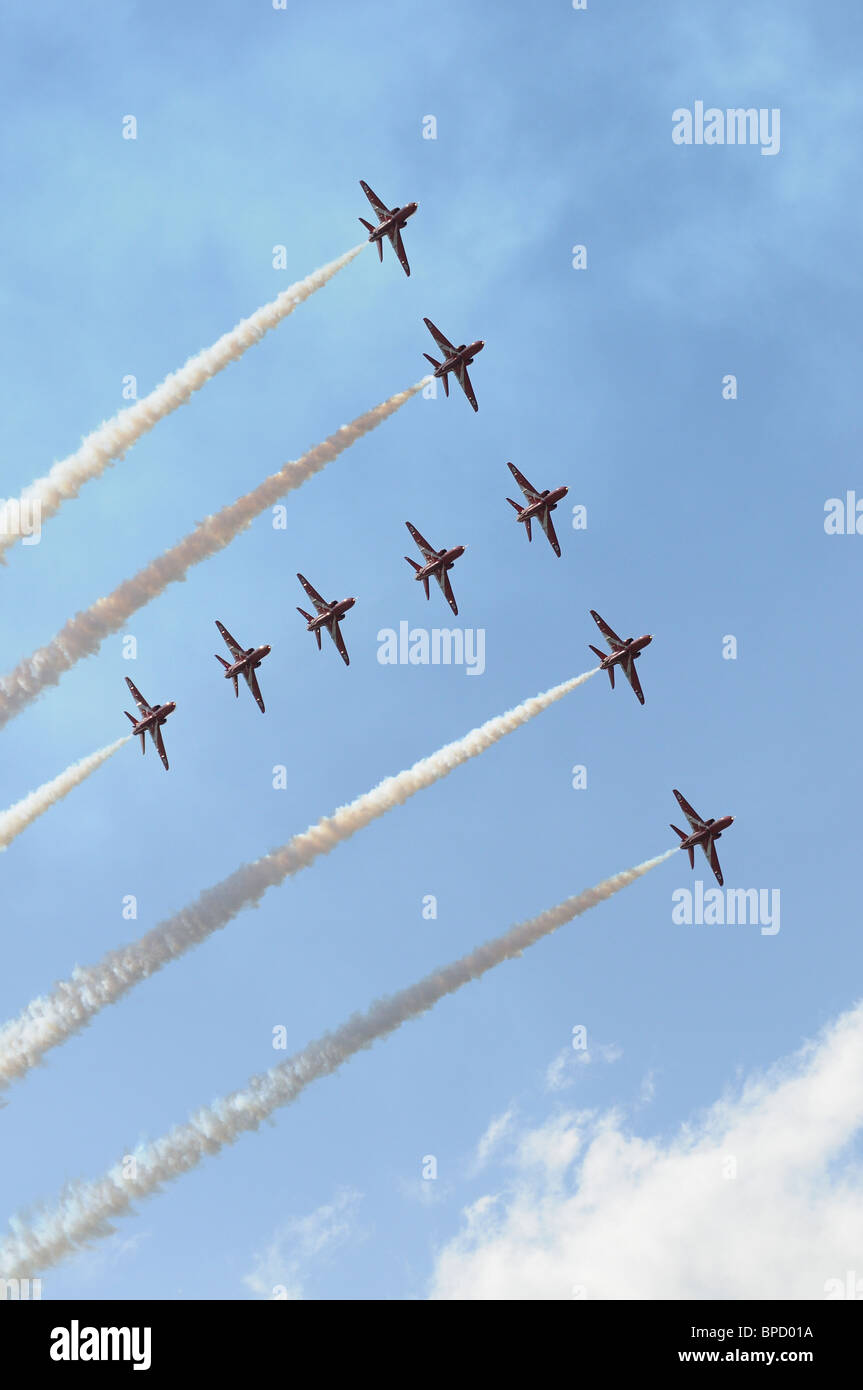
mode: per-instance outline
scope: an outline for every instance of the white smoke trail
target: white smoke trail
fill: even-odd
[[[35,998],[20,1015],[0,1028],[0,1087],[24,1076],[51,1049],[61,1044],[85,1026],[101,1009],[120,1000],[130,989],[219,930],[244,909],[258,902],[268,888],[280,883],[422,789],[436,783],[460,765],[478,755],[584,683],[598,671],[597,667],[526,701],[505,714],[496,717],[362,795],[259,860],[245,864],[215,886],[204,891],[194,903],[162,922],[133,943],[107,953],[96,965],[76,969],[48,995]]]
[[[417,394],[430,379],[426,377],[412,387],[399,392],[342,427],[296,461],[289,462],[252,491],[198,524],[192,532],[109,594],[69,620],[51,642],[23,660],[10,674],[0,679],[0,727],[2,727],[78,661],[95,652],[105,637],[121,629],[130,615],[159,595],[170,583],[183,580],[190,568],[222,550],[261,513],[288,493],[296,489]]]
[[[39,787],[0,815],[0,850],[4,850],[35,820],[93,773],[128,741],[130,736],[126,736],[80,760],[53,779]]]
[[[124,409],[87,436],[74,453],[53,465],[48,474],[26,487],[19,498],[7,501],[0,508],[0,560],[19,537],[21,509],[38,508],[42,520],[56,513],[64,501],[75,497],[86,482],[97,477],[160,421],[184,403],[212,377],[239,357],[356,257],[367,243],[363,243],[284,290],[278,297],[243,320],[211,346],[198,353],[141,400]]]
[[[661,855],[614,876],[484,944],[462,958],[436,970],[417,983],[383,999],[264,1074],[252,1078],[246,1087],[195,1113],[189,1121],[134,1152],[134,1170],[126,1157],[98,1181],[68,1186],[56,1207],[28,1225],[19,1218],[11,1222],[12,1235],[0,1246],[0,1278],[30,1278],[76,1252],[94,1239],[111,1234],[110,1220],[126,1212],[135,1200],[147,1197],[244,1133],[255,1129],[277,1109],[294,1102],[309,1084],[336,1071],[352,1056],[433,1007],[441,999],[484,974],[635,881],[678,851],[676,846]]]

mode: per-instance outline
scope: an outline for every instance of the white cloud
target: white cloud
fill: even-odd
[[[430,1294],[437,1299],[568,1299],[579,1286],[586,1298],[824,1298],[827,1280],[845,1280],[848,1270],[859,1268],[863,1246],[863,1166],[849,1149],[863,1122],[863,1007],[862,1003],[838,1019],[815,1043],[718,1101],[671,1139],[643,1139],[625,1131],[620,1113],[568,1112],[514,1139],[513,1177],[503,1192],[485,1195],[463,1212],[464,1228],[438,1253]]]
[[[558,1091],[573,1085],[577,1078],[578,1071],[597,1059],[611,1064],[624,1055],[622,1049],[615,1044],[598,1044],[589,1049],[574,1048],[570,1046],[563,1048],[550,1063],[545,1074],[545,1088],[550,1091]]]
[[[642,1080],[639,1093],[639,1100],[641,1104],[648,1104],[652,1102],[656,1093],[656,1088],[655,1073],[651,1070],[645,1074]]]
[[[355,1233],[355,1217],[361,1197],[357,1192],[345,1190],[338,1193],[331,1203],[323,1205],[306,1217],[290,1220],[276,1232],[270,1244],[256,1255],[253,1271],[243,1277],[243,1282],[258,1296],[270,1299],[276,1297],[292,1300],[302,1299],[308,1267],[313,1261],[350,1239]]]
[[[492,1154],[497,1150],[504,1139],[511,1131],[515,1116],[514,1107],[510,1107],[501,1115],[493,1119],[478,1143],[472,1167],[473,1173],[478,1173],[487,1163]]]

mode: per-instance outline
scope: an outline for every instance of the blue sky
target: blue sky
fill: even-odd
[[[194,525],[354,416],[423,375],[427,314],[457,341],[487,340],[472,372],[480,413],[458,398],[414,401],[289,499],[286,531],[267,517],[130,621],[139,659],[123,661],[119,634],[3,730],[5,805],[125,730],[126,673],[153,699],[179,703],[166,732],[171,774],[130,745],[5,852],[1,1017],[322,815],[493,714],[589,666],[595,607],[621,632],[656,634],[640,664],[646,707],[602,677],[304,873],[99,1019],[10,1093],[0,1117],[0,1186],[9,1215],[50,1197],[274,1062],[271,1028],[286,1025],[291,1051],[369,1002],[573,892],[667,847],[677,785],[703,814],[738,818],[719,848],[729,886],[781,889],[781,932],[674,925],[671,892],[693,881],[683,856],[358,1059],[266,1127],[144,1205],[108,1243],[45,1276],[45,1296],[246,1298],[272,1241],[307,1298],[426,1297],[440,1250],[460,1232],[465,1206],[507,1174],[473,1162],[480,1135],[514,1105],[526,1126],[547,1124],[564,1101],[543,1079],[582,1023],[598,1064],[578,1069],[566,1103],[624,1114],[630,1134],[667,1137],[744,1076],[785,1056],[855,1002],[859,989],[858,843],[861,537],[824,535],[824,501],[863,485],[859,462],[859,92],[853,56],[863,20],[849,3],[689,5],[455,5],[336,4],[276,10],[261,4],[11,6],[0,63],[5,218],[0,229],[2,495],[11,497],[121,406],[122,377],[135,373],[141,394],[256,307],[359,240],[363,177],[387,201],[420,203],[406,234],[412,278],[370,249],[46,524],[41,545],[15,549],[2,576],[3,671]],[[463,623],[486,630],[486,672],[378,664],[377,631],[399,624],[450,626],[439,592],[426,605],[404,562],[407,518],[439,545],[469,545],[452,576]],[[671,112],[694,103],[781,109],[781,150],[674,145]],[[569,484],[559,561],[539,536],[529,548],[507,504],[510,458],[540,487]],[[215,617],[245,642],[273,644],[261,674],[267,716],[217,678]],[[345,624],[350,670],[303,632],[297,569],[329,596],[358,595]],[[587,505],[588,530],[568,529],[567,504]],[[437,1156],[437,1183],[420,1181],[423,1155]],[[288,766],[288,789],[271,789],[273,764]],[[738,376],[738,400],[721,399],[724,374]],[[126,894],[138,896],[137,924],[120,916]],[[574,244],[587,245],[588,269],[571,268]],[[125,115],[137,116],[138,140],[120,138]],[[587,789],[570,786],[575,763],[587,765]],[[287,247],[288,270],[272,269],[273,246]],[[435,922],[420,914],[427,893],[440,902]],[[725,635],[738,638],[737,660],[721,658]],[[437,140],[422,139],[424,116],[437,117]]]

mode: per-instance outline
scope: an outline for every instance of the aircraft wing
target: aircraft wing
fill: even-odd
[[[346,665],[350,665],[350,660],[348,654],[338,621],[331,621],[327,626],[329,633],[341,656]]]
[[[435,550],[410,522],[406,522],[406,526],[414,540],[427,562],[438,558],[438,554]]]
[[[439,348],[447,356],[453,354],[456,350],[454,346],[428,318],[424,318],[424,322]]]
[[[376,214],[381,220],[390,215],[390,211],[369,186],[369,185],[360,179],[360,185]]]
[[[709,836],[702,844],[702,848],[719,885],[723,885],[723,877],[719,862],[714,839]]]
[[[508,466],[524,496],[529,503],[533,503],[540,500],[541,494],[511,462],[508,462]]]
[[[146,715],[152,713],[152,708],[144,698],[128,676],[126,682],[141,714]]]
[[[297,573],[297,576],[307,595],[311,600],[318,614],[331,607],[313,587],[302,574]]]
[[[261,712],[265,712],[265,706],[258,683],[255,670],[246,668],[243,672],[246,681]]]
[[[452,591],[448,572],[445,570],[440,570],[435,571],[435,576],[453,613],[458,616],[458,607]]]
[[[704,828],[705,823],[698,815],[678,790],[673,789],[673,793],[686,817],[691,828],[695,830]]]
[[[631,656],[622,663],[624,673],[640,703],[644,705],[644,697],[634,660]]]
[[[609,645],[611,649],[622,648],[624,644],[621,639],[600,616],[596,611],[590,609],[590,613]]]
[[[151,736],[164,766],[166,770],[170,770],[167,756],[164,745],[161,726],[156,724],[150,728]]]
[[[560,546],[556,534],[550,512],[548,508],[542,508],[538,515],[538,519],[547,538],[552,548],[557,556],[561,556]]]
[[[410,267],[403,243],[400,229],[388,233],[389,240],[406,275],[410,277]]]
[[[236,662],[245,655],[245,651],[236,640],[223,625],[220,621],[216,620],[216,625],[219,631]]]
[[[460,362],[455,367],[455,374],[457,379],[474,411],[478,411],[478,406],[467,369],[464,364]]]

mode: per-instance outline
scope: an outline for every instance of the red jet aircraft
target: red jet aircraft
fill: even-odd
[[[357,600],[353,597],[327,603],[301,573],[296,575],[316,609],[315,617],[298,607],[298,610],[307,621],[307,631],[314,632],[319,650],[321,646],[321,629],[325,627],[329,633],[346,665],[350,664],[349,658],[339,625],[340,621]]]
[[[416,572],[415,579],[422,580],[426,598],[429,599],[429,581],[432,576],[437,580],[453,613],[458,615],[458,607],[452,591],[448,573],[457,559],[461,557],[467,547],[463,545],[450,549],[435,550],[409,521],[406,526],[421,552],[426,562],[422,567],[409,557],[404,557]]]
[[[146,752],[146,734],[148,730],[165,769],[170,769],[163,741],[161,727],[176,707],[176,702],[169,702],[163,705],[150,706],[129,678],[125,677],[126,682],[142,716],[139,720],[127,711],[124,712],[133,725],[133,735],[139,735],[141,740],[142,754]]]
[[[590,649],[600,660],[601,669],[608,671],[612,690],[614,686],[614,667],[619,663],[640,704],[644,705],[644,695],[634,663],[642,651],[652,640],[652,635],[644,635],[638,638],[621,639],[594,610],[590,610],[591,615],[608,642],[611,651],[608,655],[589,643]]]
[[[518,513],[518,521],[525,524],[528,541],[531,541],[531,521],[537,518],[556,555],[560,558],[561,550],[550,515],[568,491],[568,486],[561,486],[553,490],[546,489],[540,493],[512,463],[508,462],[508,466],[523,494],[528,505],[523,507],[510,498],[506,498],[510,504]]]
[[[215,654],[217,659],[225,669],[225,678],[232,678],[235,696],[239,696],[238,681],[240,674],[244,677],[261,712],[265,712],[265,707],[255,672],[265,657],[270,654],[271,648],[268,644],[257,648],[244,649],[220,622],[216,619],[216,625],[231,653],[234,662],[229,663],[220,654]]]
[[[363,218],[358,218],[370,234],[368,241],[378,244],[379,260],[383,261],[383,237],[388,237],[407,276],[410,276],[410,269],[402,240],[401,233],[408,219],[416,212],[418,205],[415,201],[402,207],[388,208],[364,181],[360,179],[360,185],[379,219],[379,224],[375,227]]]
[[[728,816],[718,819],[702,820],[678,790],[673,789],[673,793],[688,821],[692,833],[688,835],[673,824],[670,826],[681,839],[680,849],[688,850],[690,867],[694,867],[694,847],[700,843],[719,885],[723,886],[723,878],[714,843],[733,822],[734,817]]]
[[[445,394],[449,395],[448,373],[453,372],[474,411],[478,411],[478,406],[467,370],[484,346],[484,340],[477,340],[469,345],[463,344],[456,348],[427,317],[423,319],[437,345],[444,355],[444,361],[439,363],[427,353],[423,354],[434,367],[434,378],[442,378]]]

